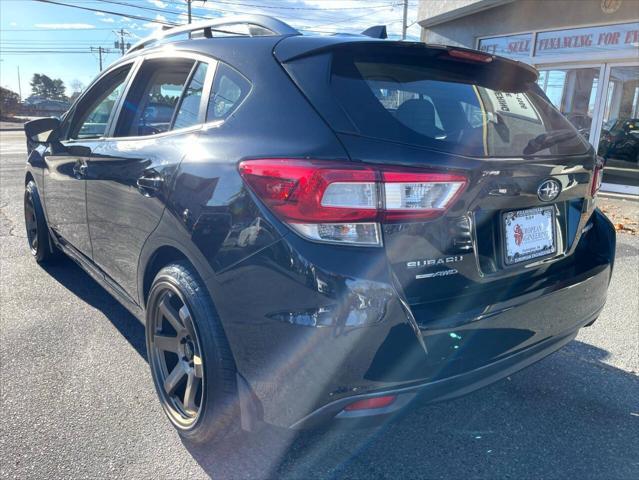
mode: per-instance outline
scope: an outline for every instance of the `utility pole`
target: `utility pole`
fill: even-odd
[[[20,102],[22,102],[21,83],[20,73],[19,64],[17,67],[18,85]]]
[[[99,66],[101,72],[103,68],[103,55],[111,53],[115,53],[114,51],[108,48],[105,48],[101,46],[97,46],[99,47],[90,47],[90,51],[92,52],[96,52],[98,53],[99,61]]]
[[[403,12],[402,33],[402,40],[406,40],[407,26],[408,3],[408,0],[403,0]]]
[[[99,70],[102,71],[103,67],[103,53],[107,53],[103,47],[100,46],[96,48],[94,47],[90,47],[91,52],[97,51],[99,56]]]
[[[131,47],[130,43],[125,43],[124,38],[125,36],[129,36],[131,34],[130,33],[121,28],[119,31],[112,31],[117,35],[119,35],[120,39],[120,40],[115,42],[114,45],[116,49],[120,49],[121,55],[124,56],[126,48],[127,49]]]
[[[188,24],[191,24],[192,22],[192,1],[194,0],[186,0],[187,4],[188,20]],[[206,0],[201,0],[203,4],[204,2],[205,4]]]

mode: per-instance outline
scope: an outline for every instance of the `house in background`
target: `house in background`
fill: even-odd
[[[22,105],[22,114],[32,117],[43,117],[54,116],[59,117],[70,108],[70,102],[63,100],[53,100],[33,95],[27,98],[26,98]]]
[[[540,71],[539,85],[554,104],[607,159],[604,181],[604,190],[621,193],[639,194],[639,0],[419,0],[418,22],[422,27],[422,42],[455,45],[478,49],[531,64]]]

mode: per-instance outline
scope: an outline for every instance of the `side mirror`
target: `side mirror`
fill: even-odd
[[[57,130],[61,124],[61,122],[58,118],[52,117],[48,117],[46,118],[40,118],[25,123],[24,128],[28,141],[29,141],[35,144],[41,144],[51,142],[56,140]]]

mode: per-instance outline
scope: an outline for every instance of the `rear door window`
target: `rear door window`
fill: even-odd
[[[154,135],[168,131],[171,127],[174,115],[185,88],[186,83],[195,64],[195,60],[185,59],[153,59],[145,60],[137,74],[124,102],[117,125],[115,135],[117,137],[140,136]]]

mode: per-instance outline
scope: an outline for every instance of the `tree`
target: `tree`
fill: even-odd
[[[54,79],[53,82],[53,87],[52,98],[56,100],[66,100],[66,97],[65,92],[66,88],[62,80],[60,79]]]
[[[71,94],[69,98],[70,101],[72,102],[82,93],[85,88],[85,86],[82,82],[77,79],[74,79],[74,80],[70,82]]]
[[[30,84],[32,88],[33,95],[48,99],[57,100],[66,100],[65,92],[66,88],[62,80],[60,79],[52,79],[45,74],[34,74]]]
[[[20,101],[19,95],[12,91],[2,87],[0,87],[0,116],[4,117],[12,115],[17,113],[19,107]]]

